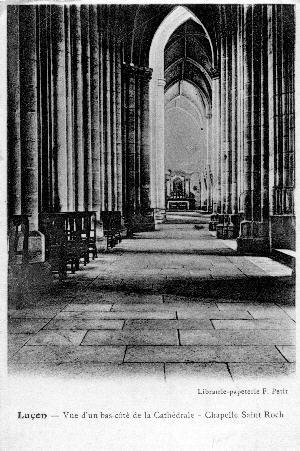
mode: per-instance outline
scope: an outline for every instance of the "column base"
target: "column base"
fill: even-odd
[[[166,216],[166,209],[156,208],[154,208],[154,219],[155,225],[160,224],[164,222],[165,222]]]
[[[218,214],[212,214],[211,217],[211,219],[209,223],[209,231],[216,231],[216,227],[219,222],[218,218]]]
[[[271,245],[272,249],[286,249],[295,250],[296,242],[296,219],[294,215],[274,215],[270,217],[271,229]]]
[[[237,253],[242,254],[269,255],[270,253],[269,225],[269,224],[264,222],[250,221],[242,221],[240,225],[240,234],[237,240]]]
[[[41,263],[45,261],[45,236],[39,231],[31,231],[29,232],[28,243],[28,261],[31,263]]]
[[[228,225],[228,234],[227,238],[230,239],[236,239],[239,235],[240,228],[241,218],[239,214],[231,214],[230,217],[230,221]]]
[[[240,226],[241,220],[241,216],[238,214],[219,214],[216,215],[218,219],[216,223],[211,222],[212,223],[211,227],[215,226],[215,230],[217,231],[217,238],[222,239],[236,239],[239,235]],[[213,230],[212,228],[208,230]]]
[[[155,229],[155,224],[154,213],[152,209],[149,209],[149,211],[142,212],[140,213],[136,213],[132,219],[131,224],[131,233],[145,232],[154,231]]]
[[[96,246],[97,252],[101,252],[103,249],[104,232],[103,231],[103,223],[99,220],[97,218],[96,225]]]

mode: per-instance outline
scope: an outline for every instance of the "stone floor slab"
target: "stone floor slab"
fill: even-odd
[[[241,313],[247,311],[255,319],[270,319],[287,320],[291,319],[289,315],[279,306],[278,306],[273,303],[227,303],[218,303],[218,306],[221,311],[228,314],[231,313]],[[289,311],[293,311],[293,307],[289,307]]]
[[[126,320],[125,322],[124,329],[131,329],[135,330],[146,329],[154,330],[181,329],[213,329],[213,326],[209,320],[178,320],[180,321],[174,320]]]
[[[37,345],[42,346],[58,346],[75,345],[79,346],[83,339],[86,333],[86,330],[41,330],[28,341],[26,345],[33,346]]]
[[[180,330],[179,332],[181,345],[259,345],[263,346],[268,345],[293,345],[296,340],[295,331],[290,329],[284,330],[225,330]]]
[[[19,318],[12,318],[8,320],[8,332],[16,334],[17,333],[25,334],[30,333],[35,333],[37,332],[45,326],[49,321],[49,319]]]
[[[20,363],[51,362],[56,364],[63,363],[89,363],[93,362],[98,363],[110,363],[108,362],[117,363],[122,363],[125,351],[125,346],[78,346],[70,345],[68,346],[25,346],[17,353],[11,359],[12,362]]]
[[[215,304],[205,303],[201,302],[189,303],[183,303],[179,302],[177,303],[165,303],[161,305],[147,304],[125,305],[116,304],[112,306],[112,311],[135,311],[139,312],[143,311],[152,312],[180,312],[178,311],[187,312],[201,312],[205,313],[214,314],[220,313],[220,311]]]
[[[76,311],[74,312],[81,311],[89,311],[96,312],[101,311],[99,312],[106,311],[110,311],[110,310],[112,306],[111,304],[102,304],[98,303],[86,304],[77,304],[74,303],[67,305],[65,309],[62,311]]]
[[[50,307],[38,308],[29,308],[14,310],[9,310],[8,313],[8,317],[11,318],[27,318],[50,319],[54,317],[55,315],[61,311],[63,307],[58,306],[57,308]]]
[[[75,320],[77,319],[71,320],[63,319],[59,320],[53,319],[55,320],[50,321],[45,328],[47,330],[54,330],[58,329],[69,330],[78,330],[101,329],[122,329],[124,321],[120,320],[103,320],[99,319],[81,320]]]
[[[177,309],[164,305],[166,304],[145,304],[137,303],[132,305],[128,304],[119,304],[119,303],[113,305],[111,311],[115,311],[115,312],[119,311],[124,312],[130,311],[131,312],[144,312],[142,311],[151,312],[167,312],[174,311]]]
[[[243,363],[255,362],[259,363],[284,362],[284,358],[274,346],[187,346],[136,346],[132,347],[128,347],[125,357],[125,362],[245,362]]]
[[[126,304],[139,304],[143,303],[148,304],[162,304],[163,300],[162,295],[156,294],[133,293],[121,293],[117,292],[114,294],[110,293],[110,295],[106,294],[103,295],[103,298],[108,300],[109,299],[111,303]]]
[[[92,311],[74,312],[65,311],[58,314],[55,318],[57,320],[61,319],[68,320],[76,320],[83,319],[81,320],[94,319],[105,319],[109,320],[120,319],[168,319],[176,319],[176,312],[161,311],[148,311],[144,310],[140,311],[129,311],[96,312]]]
[[[66,363],[62,363],[55,365],[50,363],[38,362],[29,364],[21,363],[10,363],[8,368],[9,374],[17,375],[18,374],[26,374],[57,377],[64,377],[68,379],[73,378],[84,378],[85,380],[89,378],[97,379],[108,378],[112,380],[116,378],[119,379],[141,377],[145,378],[150,377],[158,381],[164,382],[164,364],[142,363],[126,363],[122,364],[106,363],[92,363],[88,362]]]
[[[292,363],[296,361],[296,346],[279,345],[277,346],[276,346],[286,359],[288,362]]]
[[[280,307],[289,317],[295,321],[296,321],[296,310],[295,306],[289,306],[281,305]]]
[[[228,370],[227,364],[223,363],[166,363],[165,365],[166,379],[167,383],[170,380],[179,378],[184,377],[184,380],[190,378],[199,380],[204,379],[208,379],[215,378],[225,380],[231,380],[230,374]]]
[[[21,347],[25,345],[25,343],[29,341],[32,336],[32,334],[8,334],[8,344],[7,342],[8,348],[7,346],[8,353],[8,357],[12,356],[14,353],[18,351]]]
[[[274,308],[276,304],[272,303],[264,303],[264,304],[256,302],[229,302],[225,300],[224,302],[220,302],[220,299],[217,300],[217,305],[220,311],[228,313],[237,312],[242,312],[247,311],[251,308],[253,310],[265,309],[264,308],[264,307],[268,308]]]
[[[120,331],[88,331],[81,345],[153,345],[179,345],[177,331],[173,330],[166,330],[162,331],[158,330],[154,331],[144,330],[137,330],[127,331],[124,330]]]
[[[266,363],[262,364],[246,364],[229,363],[229,368],[234,381],[237,381],[245,379],[255,379],[256,381],[262,378],[269,378],[276,379],[288,376],[290,377],[295,375],[296,368],[294,364],[290,363],[274,363],[270,364]]]
[[[159,231],[137,234],[135,238],[123,240],[115,249],[104,254],[99,254],[99,258],[62,282],[56,281],[53,291],[29,309],[11,312],[10,329],[16,331],[13,347],[15,354],[10,365],[20,368],[29,366],[37,371],[43,367],[62,375],[73,374],[76,378],[88,373],[92,376],[137,374],[141,375],[154,374],[163,380],[165,363],[167,379],[181,373],[186,377],[190,375],[213,377],[229,377],[228,364],[237,371],[237,365],[243,365],[243,371],[252,366],[262,376],[273,370],[280,372],[290,364],[285,360],[292,360],[295,341],[295,312],[292,308],[293,292],[292,281],[274,276],[279,268],[269,260],[259,260],[261,267],[244,256],[239,256],[222,241],[215,239],[207,230],[207,225],[197,231],[192,224],[162,224]],[[40,324],[41,315],[48,315]]]
[[[284,329],[291,329],[295,328],[295,324],[293,321],[266,319],[258,320],[254,319],[252,320],[212,320],[213,326],[217,329],[264,329],[269,330],[273,329],[277,330]]]
[[[178,309],[177,313],[178,317],[178,319],[193,319],[191,318],[198,319],[252,319],[251,315],[247,312],[242,312],[230,313],[219,311],[214,311],[212,310],[211,312],[207,311],[198,311],[194,309],[185,310],[181,309]]]
[[[188,305],[201,303],[205,303],[205,298],[196,296],[195,297],[187,296],[172,294],[164,294],[163,297],[164,303],[173,304],[184,304],[182,305],[188,304]],[[210,304],[214,302],[212,299],[212,302],[207,303],[205,304]],[[213,305],[216,306],[216,304]]]

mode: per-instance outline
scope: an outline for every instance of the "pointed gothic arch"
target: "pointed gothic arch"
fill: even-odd
[[[151,168],[151,205],[154,209],[156,214],[156,220],[159,221],[163,220],[165,208],[164,181],[164,88],[165,84],[164,73],[164,49],[170,37],[178,27],[189,20],[193,21],[202,27],[205,33],[210,45],[212,60],[214,63],[214,54],[211,40],[207,31],[199,19],[187,8],[183,6],[176,6],[162,22],[156,31],[151,44],[149,56],[149,65],[153,71],[150,83],[150,124],[151,156],[150,160]]]

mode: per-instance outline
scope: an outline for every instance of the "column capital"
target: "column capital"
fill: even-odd
[[[157,84],[158,86],[162,86],[164,87],[166,83],[166,80],[163,78],[158,78],[157,80]]]
[[[212,79],[216,79],[220,77],[220,73],[219,69],[215,68],[212,68],[211,71],[211,77]]]
[[[138,68],[133,63],[129,63],[123,62],[123,66],[124,70],[127,75],[134,76],[137,72]]]
[[[151,80],[152,76],[153,69],[146,67],[142,67],[140,68],[139,69],[139,74],[144,80],[145,81],[149,82]]]

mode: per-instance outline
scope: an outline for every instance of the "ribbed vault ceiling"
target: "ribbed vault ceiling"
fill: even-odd
[[[169,87],[178,82],[186,80],[195,85],[203,94],[207,100],[211,100],[211,87],[212,57],[210,43],[202,27],[198,24],[191,20],[188,20],[175,31],[170,38],[165,48],[165,73],[166,85],[165,90],[167,91]]]
[[[180,169],[190,172],[202,170],[205,165],[207,154],[207,130],[206,117],[209,113],[211,108],[211,88],[212,62],[211,45],[203,28],[193,20],[189,20],[176,29],[165,46],[164,54],[165,86],[165,169]]]

